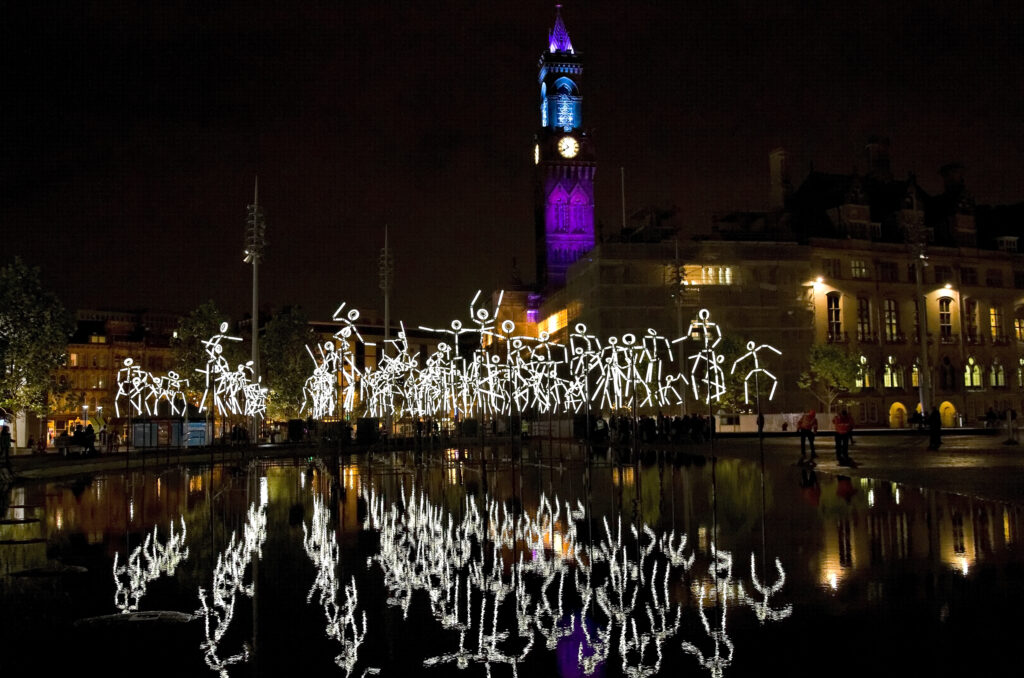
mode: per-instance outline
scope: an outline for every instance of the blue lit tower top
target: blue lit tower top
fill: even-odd
[[[537,279],[541,290],[550,291],[564,286],[568,268],[595,245],[594,211],[594,178],[596,165],[593,147],[589,135],[582,125],[582,105],[581,87],[583,70],[581,56],[574,48],[560,11],[562,6],[557,4],[555,22],[548,35],[547,49],[540,56],[538,79],[540,90],[541,126],[535,137],[534,160],[536,167],[536,239]]]
[[[540,61],[539,79],[541,91],[541,127],[569,132],[582,126],[579,81],[582,74],[582,66],[573,46],[560,11],[561,5],[556,5],[556,13],[555,26],[549,31],[548,51],[542,54]]]

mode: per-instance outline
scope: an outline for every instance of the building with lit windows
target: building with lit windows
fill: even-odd
[[[51,411],[46,424],[49,441],[61,431],[73,429],[75,425],[92,423],[98,432],[104,422],[113,418],[117,388],[116,378],[125,358],[131,358],[145,370],[161,374],[172,368],[171,338],[179,319],[173,314],[146,312],[80,310],[75,313],[76,331],[69,341],[65,363],[54,375],[56,386],[51,396]]]

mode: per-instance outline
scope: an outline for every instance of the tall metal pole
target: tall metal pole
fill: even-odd
[[[384,296],[384,344],[377,356],[378,364],[387,349],[390,339],[390,310],[389,306],[394,264],[388,241],[388,228],[385,224],[385,233],[384,246],[381,251],[379,262],[379,284]],[[385,415],[385,425],[389,442],[391,437],[391,429],[392,423],[391,412],[387,411]]]
[[[919,393],[922,416],[927,416],[931,402],[930,370],[928,364],[927,333],[927,301],[923,289],[923,270],[926,260],[926,230],[918,211],[915,185],[909,187],[912,193],[911,214],[904,222],[905,232],[913,261],[915,274],[915,294],[918,313],[918,333],[920,357],[920,366],[918,378]]]
[[[673,288],[672,293],[676,308],[677,337],[683,338],[683,286],[684,278],[680,269],[678,238],[674,242],[675,247],[674,270],[672,281]],[[685,341],[679,340],[678,345],[678,361],[680,374],[684,370],[685,362]],[[684,387],[680,402],[680,416],[686,417],[686,390]]]
[[[252,346],[252,379],[257,382],[260,377],[260,368],[258,342],[259,321],[258,310],[258,267],[266,244],[265,239],[265,224],[258,200],[258,175],[254,184],[254,199],[252,204],[248,206],[247,230],[245,256],[244,261],[252,264],[252,309],[251,324]],[[252,441],[257,442],[259,431],[259,415],[254,415],[250,424]]]

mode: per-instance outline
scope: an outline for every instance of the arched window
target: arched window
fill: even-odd
[[[840,295],[837,291],[826,294],[827,320],[827,327],[828,339],[833,342],[842,340],[842,329],[840,299]]]
[[[860,366],[857,377],[854,384],[859,388],[873,388],[874,384],[872,371],[866,356],[862,355],[860,358]]]
[[[964,383],[965,387],[981,387],[981,369],[974,357],[969,357],[965,366],[964,373]]]
[[[993,362],[990,372],[990,385],[993,387],[1005,387],[1005,370],[997,358]]]
[[[886,388],[898,389],[903,388],[902,371],[895,361],[895,356],[888,356],[883,368],[883,386]]]

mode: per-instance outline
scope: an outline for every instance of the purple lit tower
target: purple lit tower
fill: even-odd
[[[595,245],[594,198],[595,156],[590,137],[582,128],[581,101],[582,59],[574,49],[560,12],[561,5],[557,5],[555,24],[549,34],[548,47],[539,60],[540,107],[541,127],[535,138],[534,159],[536,166],[536,196],[535,200],[537,279],[540,290],[549,291],[565,286],[567,268]]]

